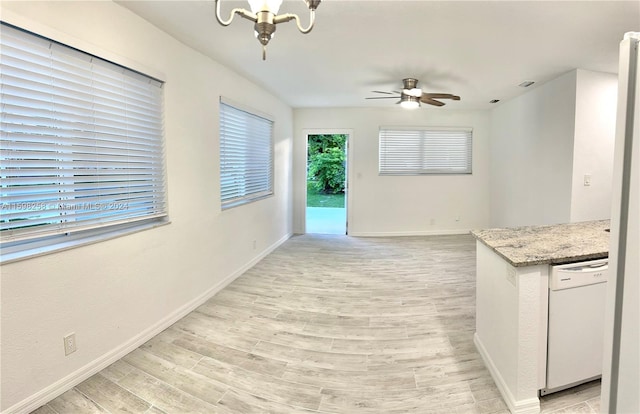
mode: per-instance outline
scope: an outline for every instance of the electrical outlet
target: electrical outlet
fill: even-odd
[[[69,355],[77,350],[77,347],[75,333],[70,333],[63,338],[64,344],[65,356]]]

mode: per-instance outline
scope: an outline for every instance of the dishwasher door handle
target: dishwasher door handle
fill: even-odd
[[[608,263],[598,263],[600,264],[596,264],[576,267],[569,267],[561,269],[558,269],[559,272],[587,272],[603,270],[607,270],[608,268]]]
[[[550,290],[559,290],[606,282],[609,274],[608,266],[608,262],[599,262],[592,264],[583,264],[573,267],[568,266],[564,267],[553,267],[549,285]]]

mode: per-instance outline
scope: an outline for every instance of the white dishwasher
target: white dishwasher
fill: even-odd
[[[549,285],[547,360],[546,388],[541,390],[542,395],[562,390],[601,377],[602,370],[605,302],[606,304],[606,284],[608,277],[608,258],[590,261],[556,266],[552,266]]]

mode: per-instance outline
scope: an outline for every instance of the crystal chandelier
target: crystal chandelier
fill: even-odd
[[[216,17],[218,22],[223,26],[227,26],[232,22],[233,18],[236,14],[255,23],[254,27],[256,36],[263,47],[263,60],[266,60],[266,47],[276,30],[276,24],[295,20],[299,31],[305,34],[311,31],[315,22],[315,11],[322,0],[303,0],[306,4],[310,13],[310,21],[307,28],[302,27],[299,15],[288,13],[277,15],[283,0],[248,0],[250,5],[251,11],[240,8],[234,8],[231,12],[229,19],[224,21],[221,17],[221,4],[222,0],[216,0]]]

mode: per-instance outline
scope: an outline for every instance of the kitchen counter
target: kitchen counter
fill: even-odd
[[[609,228],[610,220],[600,220],[565,224],[508,228],[500,228],[481,230],[475,230],[471,232],[478,240],[495,252],[513,266],[518,267],[545,264],[559,264],[604,258],[608,257],[610,233],[604,230]]]
[[[548,308],[549,282],[552,265],[598,259],[608,257],[610,233],[605,231],[610,225],[609,220],[554,225],[478,230],[471,232],[476,238],[476,331],[474,335],[474,342],[510,411],[516,414],[535,414],[540,412],[539,390],[547,388]]]

